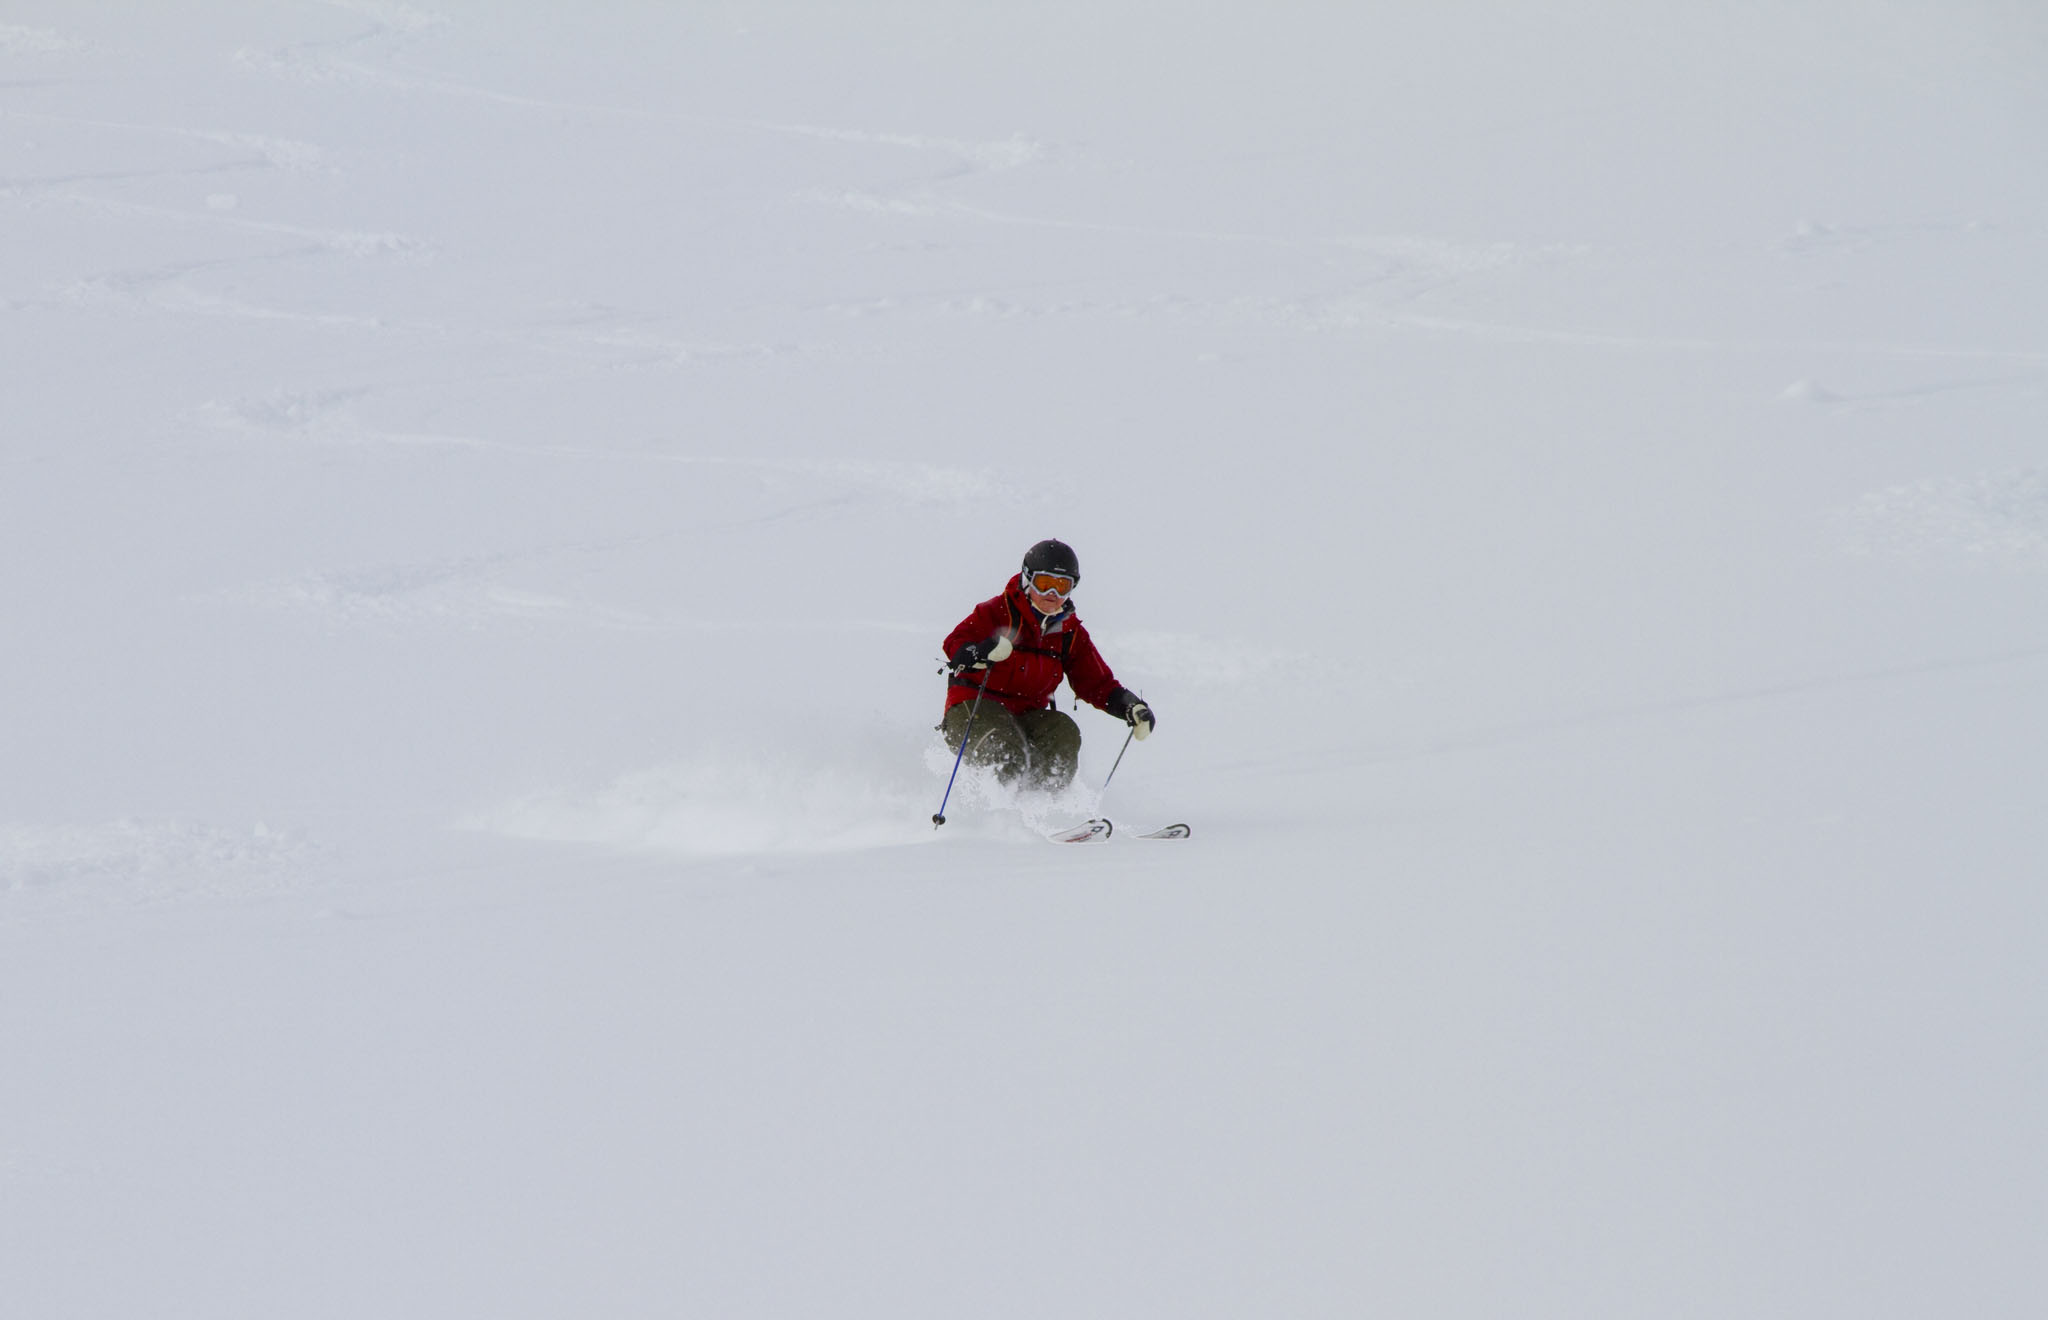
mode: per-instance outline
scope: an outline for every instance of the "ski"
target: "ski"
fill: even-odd
[[[1061,843],[1089,843],[1107,841],[1113,833],[1113,824],[1108,818],[1095,818],[1081,824],[1054,831],[1045,836],[1051,841]],[[1139,839],[1161,840],[1184,839],[1191,836],[1191,827],[1184,823],[1176,823],[1133,836]]]
[[[1052,832],[1046,836],[1049,840],[1058,843],[1088,843],[1108,840],[1113,830],[1112,822],[1103,818],[1096,818],[1077,825]]]

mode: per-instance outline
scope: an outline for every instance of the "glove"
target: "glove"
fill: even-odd
[[[1108,713],[1123,719],[1131,726],[1134,736],[1142,741],[1151,734],[1156,724],[1156,718],[1148,705],[1135,693],[1127,689],[1119,689],[1105,706]]]
[[[956,650],[948,659],[948,673],[956,675],[972,670],[984,670],[992,663],[1000,663],[1012,653],[1012,644],[1007,636],[999,634],[984,641],[965,644]]]

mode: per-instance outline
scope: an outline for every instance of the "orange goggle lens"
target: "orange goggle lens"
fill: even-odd
[[[1048,573],[1036,573],[1031,576],[1030,583],[1035,590],[1063,597],[1070,594],[1076,584],[1076,580],[1070,576]]]

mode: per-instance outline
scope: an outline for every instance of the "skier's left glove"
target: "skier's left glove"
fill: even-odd
[[[1148,704],[1129,689],[1119,689],[1106,706],[1108,713],[1123,719],[1131,726],[1133,734],[1138,740],[1144,740],[1154,731],[1156,718]]]

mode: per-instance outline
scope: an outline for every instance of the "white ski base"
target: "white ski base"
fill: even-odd
[[[1106,818],[1095,818],[1081,824],[1056,830],[1045,835],[1050,841],[1064,843],[1087,843],[1107,841],[1112,836],[1114,829],[1113,822]],[[1191,827],[1184,823],[1175,823],[1129,837],[1156,840],[1184,839],[1191,836]]]
[[[1051,841],[1059,843],[1086,843],[1108,841],[1114,828],[1108,819],[1096,818],[1086,822],[1049,833],[1046,837]]]

